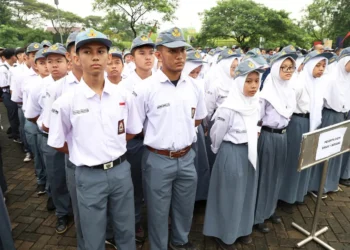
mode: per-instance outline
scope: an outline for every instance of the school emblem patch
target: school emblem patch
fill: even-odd
[[[250,61],[248,64],[248,67],[252,69],[255,68],[255,64],[254,63]]]
[[[58,48],[57,44],[52,45],[50,48],[50,49],[54,51],[58,50]]]
[[[40,45],[36,43],[36,45],[35,43],[33,47],[36,49],[37,49],[41,46]]]
[[[92,38],[97,36],[96,32],[94,31],[96,30],[91,29],[89,33],[88,32],[88,37]]]
[[[192,108],[191,110],[191,114],[192,120],[194,118],[196,110],[196,108]]]
[[[148,37],[144,35],[143,35],[139,38],[143,41],[148,41]]]
[[[121,120],[118,122],[118,135],[125,133],[125,129],[124,120],[125,119]]]
[[[181,35],[181,33],[178,28],[174,28],[172,32],[172,35],[175,37],[180,37]]]
[[[201,57],[200,53],[197,51],[196,51],[194,55],[196,59],[197,58],[200,59]]]

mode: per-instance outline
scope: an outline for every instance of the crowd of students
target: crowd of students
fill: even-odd
[[[322,171],[322,165],[298,173],[297,166],[302,134],[350,119],[350,48],[346,48],[336,54],[318,46],[306,54],[290,45],[267,54],[256,48],[244,51],[234,46],[230,48],[218,48],[207,51],[196,50],[186,43],[181,29],[175,27],[160,33],[154,43],[146,34],[133,39],[131,49],[123,53],[103,34],[93,29],[71,33],[65,45],[33,42],[24,49],[4,49],[1,54],[3,62],[0,66],[0,86],[10,125],[9,136],[16,142],[24,144],[25,162],[33,160],[39,195],[47,195],[47,210],[55,210],[57,218],[56,233],[66,233],[69,215],[74,214],[78,250],[102,250],[108,244],[122,250],[136,249],[136,242],[145,242],[146,236],[143,226],[142,207],[147,207],[147,232],[151,250],[183,250],[196,249],[188,238],[191,227],[195,201],[207,200],[203,234],[214,237],[220,249],[236,249],[234,243],[250,244],[253,227],[264,234],[270,232],[265,220],[278,224],[282,219],[275,214],[278,203],[287,213],[293,213],[292,206],[303,202],[308,192],[317,197],[327,198],[327,193],[339,191],[338,183],[350,187],[350,167],[349,154],[331,159],[324,194],[317,193]],[[0,171],[1,194],[6,192],[6,184]],[[7,238],[0,234],[0,246]],[[0,206],[0,212],[6,211],[5,207]]]

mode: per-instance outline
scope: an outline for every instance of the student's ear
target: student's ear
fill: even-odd
[[[80,59],[78,55],[77,54],[73,56],[73,59],[76,65],[81,66]]]
[[[68,52],[66,52],[66,59],[69,61],[73,60],[72,59],[71,54]]]
[[[155,57],[159,60],[157,61],[162,62],[161,55],[160,51],[155,51]]]

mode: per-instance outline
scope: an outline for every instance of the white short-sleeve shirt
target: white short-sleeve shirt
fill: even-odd
[[[142,121],[146,121],[144,131],[145,135],[144,144],[159,150],[180,150],[192,144],[196,139],[195,120],[203,120],[207,115],[204,97],[204,92],[192,78],[188,76],[182,76],[178,82],[176,87],[160,69],[156,73],[146,80],[145,84],[137,86],[133,93],[136,98],[137,104]]]
[[[16,79],[13,83],[12,82],[13,86],[11,86],[12,91],[11,100],[18,103],[23,103],[23,91],[28,82],[30,82],[31,81],[33,77],[37,77],[39,75],[31,68],[29,69],[24,71],[20,76],[16,77]]]
[[[123,87],[114,85],[105,78],[105,85],[101,97],[94,92],[82,79],[75,89],[64,94],[55,101],[50,112],[52,112],[49,127],[50,127],[48,145],[55,148],[59,148],[63,147],[66,140],[68,144],[70,161],[77,166],[93,166],[113,161],[118,158],[126,152],[126,133],[131,134],[139,134],[142,130],[142,123],[136,107],[134,103],[134,99]]]
[[[0,65],[0,86],[1,88],[8,87],[10,86],[11,78],[11,71],[10,71],[12,67],[6,62]]]

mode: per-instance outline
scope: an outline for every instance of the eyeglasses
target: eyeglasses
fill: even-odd
[[[281,70],[285,73],[291,72],[295,72],[296,68],[297,67],[292,66],[294,67],[281,67]]]

